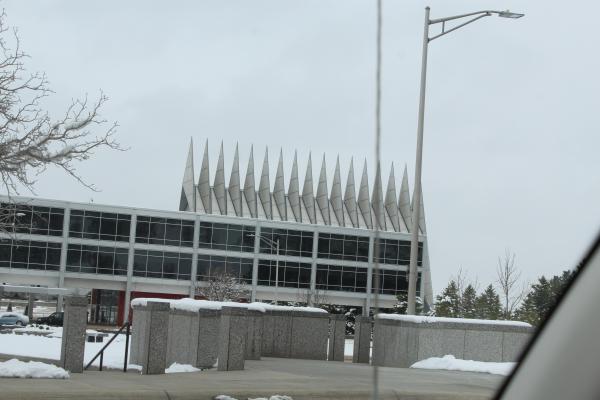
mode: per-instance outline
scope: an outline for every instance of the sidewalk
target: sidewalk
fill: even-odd
[[[191,400],[212,400],[216,395],[227,394],[240,400],[277,394],[292,396],[293,400],[332,399],[369,399],[371,395],[373,368],[367,365],[335,362],[270,358],[264,358],[260,361],[246,361],[245,371],[221,372],[212,370],[196,373],[183,373],[163,375],[144,376],[134,372],[126,373],[114,371],[94,371],[71,375],[69,380],[31,379],[0,379],[0,399],[88,399]],[[504,377],[494,375],[459,372],[388,368],[380,367],[379,372],[379,399],[490,399]]]

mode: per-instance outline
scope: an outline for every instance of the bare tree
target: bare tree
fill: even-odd
[[[41,107],[41,101],[52,94],[45,73],[26,73],[25,60],[29,57],[21,48],[20,42],[16,29],[9,29],[5,22],[4,10],[0,16],[0,174],[1,182],[8,194],[17,193],[20,186],[32,191],[38,175],[50,166],[59,167],[86,187],[96,190],[92,184],[86,183],[76,170],[74,163],[89,159],[98,148],[107,147],[111,149],[123,150],[112,137],[118,124],[114,123],[94,134],[97,127],[104,125],[107,121],[101,117],[100,110],[108,98],[101,92],[97,101],[89,101],[87,97],[73,101],[60,118],[54,119]]]
[[[302,303],[311,306],[318,307],[319,305],[328,303],[329,299],[324,290],[322,290],[317,287],[314,291],[309,288],[303,289],[299,289],[297,295],[298,303]]]
[[[202,287],[197,285],[195,290],[197,295],[203,296],[212,301],[230,301],[247,300],[250,296],[250,292],[245,284],[240,282],[238,278],[232,275],[224,273],[213,277],[208,282],[208,286]]]
[[[521,286],[519,283],[521,276],[521,272],[515,264],[516,255],[506,248],[504,257],[498,257],[497,278],[497,282],[500,287],[500,293],[502,300],[502,315],[504,319],[510,319],[517,308],[526,295],[527,293],[527,284],[525,283]]]

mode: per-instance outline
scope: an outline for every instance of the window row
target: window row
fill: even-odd
[[[279,243],[279,254],[289,256],[308,257],[312,257],[313,239],[313,232],[281,229],[261,228],[260,253],[272,254],[276,254],[277,250],[277,243]]]
[[[193,247],[194,221],[153,217],[143,216],[138,216],[136,227],[136,243],[142,243],[164,245],[183,247]]]
[[[192,255],[183,253],[167,252],[156,251],[136,250],[134,254],[133,276],[169,279],[184,280],[190,280],[191,275]]]
[[[249,258],[227,257],[204,255],[198,255],[197,272],[197,276],[198,280],[206,281],[226,274],[234,277],[243,283],[252,284],[253,259]]]
[[[71,244],[68,246],[66,271],[69,272],[113,275],[127,275],[128,249],[124,249],[111,247],[96,246],[76,245]]]
[[[62,236],[64,213],[63,208],[55,208],[24,205],[26,204],[2,203],[0,206],[0,221],[2,221],[3,229],[8,232],[13,233],[19,233],[43,235],[58,236]]]
[[[48,270],[58,271],[60,266],[61,243],[53,243],[33,241],[4,240],[0,240],[0,267],[29,269]]]
[[[201,222],[199,236],[199,247],[219,250],[223,250],[239,252],[254,252],[255,227],[251,226],[228,224]]]
[[[311,270],[311,264],[306,263],[288,262],[280,261],[277,266],[277,261],[267,260],[259,260],[258,269],[258,285],[267,286],[276,286],[296,288],[310,288]]]
[[[318,264],[317,266],[316,285],[317,289],[324,290],[359,292],[365,293],[367,285],[367,268],[361,267],[355,267],[327,265]]]
[[[407,294],[408,290],[407,271],[399,271],[383,269],[379,269],[379,294],[397,295],[402,292]],[[418,273],[417,282],[417,296],[420,296],[421,277],[421,273]],[[372,281],[373,292],[375,292],[376,282],[376,273],[374,270],[373,275],[373,283]]]
[[[100,212],[96,212],[84,210],[72,210],[69,222],[69,236],[73,238],[129,242],[131,218],[129,214],[123,214]]]
[[[318,258],[333,259],[368,262],[369,244],[369,238],[346,235],[329,234],[325,233],[319,233],[318,250]]]
[[[375,253],[379,255],[379,262],[384,264],[401,265],[409,265],[410,259],[410,249],[411,245],[410,241],[403,241],[388,239],[379,239],[379,251]],[[418,254],[418,265],[421,266],[422,256],[422,243],[419,241]]]

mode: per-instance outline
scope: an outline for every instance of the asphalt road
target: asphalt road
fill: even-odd
[[[214,370],[192,373],[145,376],[135,372],[124,373],[115,371],[92,371],[81,374],[72,374],[69,380],[0,378],[0,399],[93,399],[185,400],[212,400],[216,395],[225,394],[241,400],[278,394],[291,396],[294,400],[325,399],[370,399],[372,394],[373,368],[367,365],[336,362],[267,358],[257,361],[246,361],[246,369],[242,371],[221,372]],[[490,399],[504,377],[488,374],[379,367],[379,399],[445,399]]]

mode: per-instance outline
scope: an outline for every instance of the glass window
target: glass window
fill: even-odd
[[[69,236],[75,238],[79,238],[110,241],[129,241],[130,215],[111,213],[95,212],[84,210],[72,210],[69,222]],[[59,223],[62,225],[62,216]],[[55,224],[59,224],[58,218]]]
[[[226,274],[233,276],[243,283],[251,284],[252,280],[253,261],[249,258],[226,257],[207,255],[200,254],[202,255],[198,255],[197,274],[197,280],[206,281],[221,275]]]
[[[367,262],[368,260],[369,238],[346,235],[342,235],[326,234],[319,234],[318,253],[318,258],[331,259]]]
[[[262,228],[261,231],[261,236],[264,240],[260,240],[260,252],[266,254],[276,254],[277,250],[277,242],[279,242],[279,252],[281,255],[301,257],[312,257],[313,232],[309,232],[293,230]]]
[[[276,286],[296,288],[310,288],[311,264],[307,263],[288,262],[280,261],[278,266],[279,270],[277,275],[277,265],[276,261],[270,260],[259,260],[258,269],[258,285],[265,286]]]

